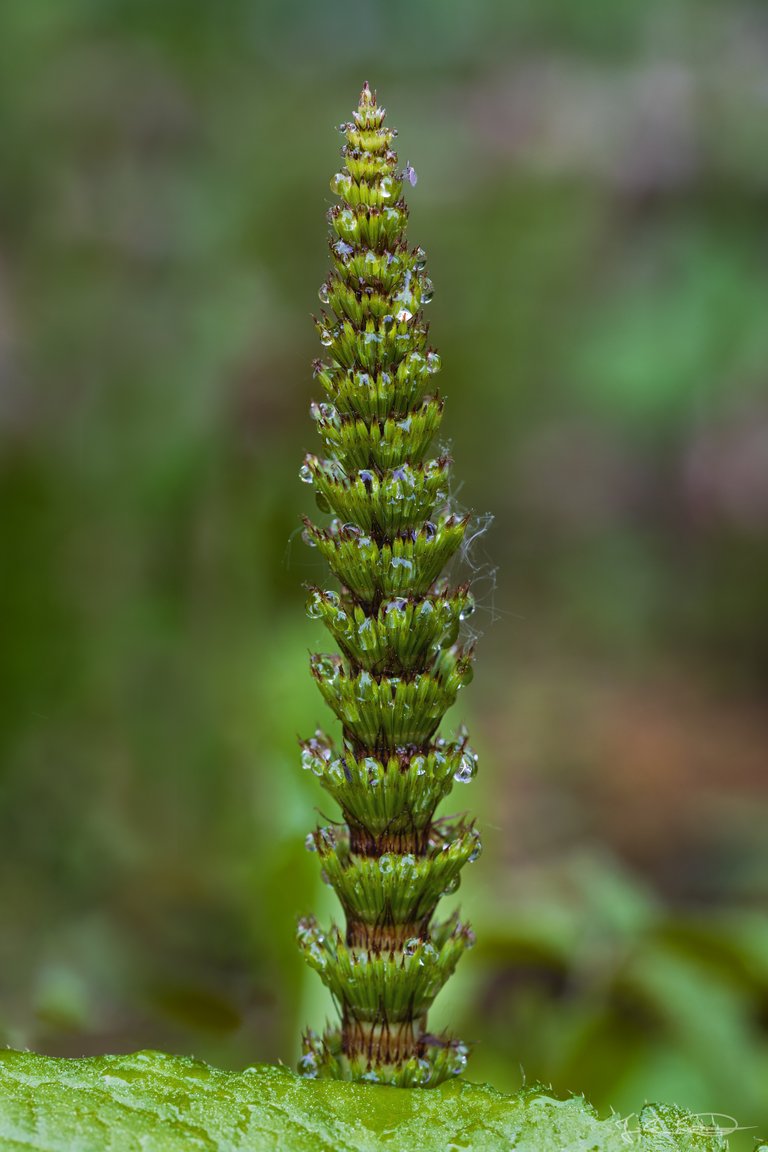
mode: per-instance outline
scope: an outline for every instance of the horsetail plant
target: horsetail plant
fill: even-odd
[[[461,623],[475,606],[467,584],[453,587],[440,574],[464,541],[469,517],[451,511],[448,491],[449,457],[427,458],[444,406],[434,382],[441,360],[430,346],[422,309],[434,294],[422,248],[407,248],[404,182],[417,182],[410,164],[401,172],[392,146],[396,130],[384,126],[385,112],[366,83],[351,122],[342,124],[344,165],[330,183],[341,202],[329,210],[332,270],[318,292],[325,309],[315,322],[326,357],[314,363],[314,375],[326,396],[310,408],[327,456],[307,455],[299,476],[314,487],[318,507],[333,517],[326,528],[305,520],[304,540],[322,554],[341,586],[340,591],[310,588],[307,613],[325,624],[341,654],[312,654],[311,671],[322,695],[343,726],[339,747],[321,731],[302,743],[302,761],[341,808],[344,824],[319,828],[306,839],[345,910],[346,928],[322,929],[312,916],[299,922],[299,942],[307,960],[328,987],[340,1011],[340,1026],[305,1036],[300,1069],[305,1075],[380,1082],[403,1086],[433,1086],[463,1070],[468,1055],[464,1043],[427,1032],[427,1011],[474,936],[455,914],[442,922],[433,918],[440,897],[458,888],[461,868],[480,854],[479,834],[465,817],[435,819],[436,808],[457,782],[469,782],[477,769],[464,729],[451,739],[436,734],[444,714],[472,674],[472,647],[459,642]]]

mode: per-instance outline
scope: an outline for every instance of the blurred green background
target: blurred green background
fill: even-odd
[[[480,939],[433,1015],[477,1044],[470,1073],[508,1090],[537,1079],[627,1111],[654,1097],[729,1114],[768,1133],[768,716],[764,705],[768,659],[768,12],[761,2],[703,0],[336,3],[178,0],[10,0],[0,8],[0,511],[2,527],[0,689],[0,1040],[60,1055],[161,1046],[235,1067],[256,1060],[295,1061],[300,1028],[321,1025],[329,1005],[292,944],[296,914],[332,908],[303,837],[329,802],[300,767],[296,738],[328,719],[306,669],[306,649],[325,640],[303,613],[303,583],[323,573],[296,533],[308,493],[296,477],[303,453],[317,447],[307,411],[317,342],[310,319],[327,264],[324,217],[341,140],[334,126],[348,117],[365,78],[377,87],[399,131],[400,157],[417,168],[409,237],[426,247],[437,292],[430,311],[462,504],[496,520],[473,548],[481,641],[475,682],[458,707],[482,756],[479,780],[454,802],[479,813],[487,850],[459,893]]]

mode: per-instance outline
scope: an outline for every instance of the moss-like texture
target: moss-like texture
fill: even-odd
[[[452,1081],[429,1093],[409,1093],[382,1086],[305,1079],[280,1066],[257,1066],[238,1073],[220,1071],[192,1059],[151,1052],[75,1060],[59,1059],[7,1050],[0,1053],[0,1152],[362,1152],[512,1152],[678,1152],[724,1152],[728,1141],[700,1119],[674,1107],[647,1105],[630,1124],[615,1116],[601,1120],[580,1097],[558,1102],[536,1088],[511,1097],[481,1085]]]
[[[325,528],[306,521],[304,539],[325,557],[342,590],[311,589],[307,612],[324,623],[341,654],[314,654],[310,666],[319,690],[343,728],[339,747],[321,731],[303,744],[303,762],[341,807],[344,825],[319,829],[307,839],[343,906],[346,928],[323,929],[310,917],[300,923],[299,940],[308,961],[330,989],[340,1009],[341,1025],[320,1037],[308,1032],[300,1068],[304,1074],[430,1088],[463,1070],[468,1052],[460,1041],[427,1033],[427,1010],[474,937],[466,924],[433,919],[440,896],[457,888],[462,867],[480,854],[479,836],[464,819],[434,821],[435,808],[455,784],[471,781],[477,763],[463,730],[450,740],[436,735],[443,716],[472,675],[472,648],[461,640],[461,624],[474,605],[466,585],[454,586],[440,574],[465,541],[468,519],[451,507],[449,457],[428,452],[441,423],[443,404],[435,382],[441,360],[429,343],[423,308],[434,295],[423,250],[407,247],[404,185],[417,181],[411,165],[400,171],[385,113],[366,83],[351,121],[342,125],[344,166],[330,182],[341,202],[329,210],[332,268],[318,295],[326,308],[316,323],[325,357],[315,362],[315,377],[325,396],[311,408],[326,456],[307,455],[299,475],[313,487],[319,508],[333,517]]]

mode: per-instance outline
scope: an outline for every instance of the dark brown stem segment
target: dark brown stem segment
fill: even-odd
[[[426,1046],[422,1039],[426,1017],[419,1021],[411,1020],[391,1025],[385,1021],[372,1024],[359,1021],[345,1013],[342,1020],[342,1050],[350,1061],[364,1060],[367,1067],[390,1066],[402,1065],[415,1058],[422,1058]]]

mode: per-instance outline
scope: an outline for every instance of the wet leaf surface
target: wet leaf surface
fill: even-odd
[[[282,1066],[258,1065],[239,1073],[220,1071],[193,1059],[150,1052],[72,1060],[6,1050],[0,1054],[0,1151],[11,1152],[34,1149],[38,1152],[230,1152],[267,1152],[413,1152],[516,1149],[520,1152],[622,1152],[633,1148],[648,1152],[705,1152],[728,1149],[724,1136],[698,1118],[670,1106],[647,1106],[630,1125],[615,1116],[601,1120],[583,1099],[555,1100],[536,1088],[511,1097],[486,1086],[454,1081],[430,1092],[304,1079]]]

